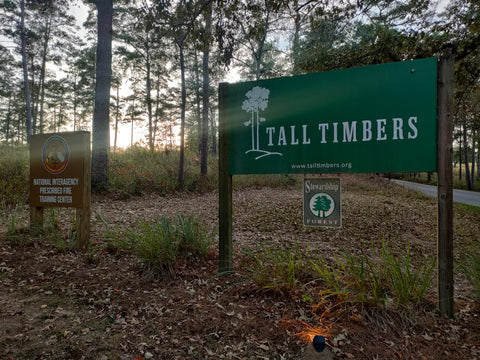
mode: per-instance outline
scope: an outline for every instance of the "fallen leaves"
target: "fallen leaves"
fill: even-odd
[[[157,280],[147,278],[138,260],[128,254],[113,251],[104,237],[105,223],[94,219],[92,232],[95,243],[90,253],[78,254],[58,251],[47,244],[21,248],[0,243],[0,358],[24,358],[27,351],[39,358],[59,359],[84,357],[97,359],[126,358],[140,360],[163,358],[248,359],[300,359],[308,347],[308,339],[294,336],[304,330],[326,334],[329,351],[340,358],[398,358],[400,353],[404,359],[443,358],[459,359],[480,357],[479,304],[465,299],[458,305],[458,319],[431,321],[436,316],[429,313],[419,319],[419,324],[407,331],[401,321],[383,329],[360,311],[335,312],[335,303],[326,303],[316,310],[312,308],[318,301],[316,294],[298,294],[284,294],[260,291],[240,273],[217,276],[217,259],[213,257],[199,265],[183,264],[177,277]],[[436,204],[432,201],[405,201],[403,190],[393,199],[391,185],[361,178],[341,180],[348,189],[344,194],[344,226],[341,230],[320,229],[306,229],[301,226],[301,191],[297,189],[281,189],[259,188],[234,191],[234,230],[235,260],[239,260],[241,249],[254,247],[260,241],[278,244],[298,243],[314,253],[334,255],[338,251],[369,249],[372,244],[386,240],[395,242],[400,255],[406,241],[412,241],[416,256],[435,252],[434,232]],[[151,194],[124,202],[94,198],[93,211],[101,214],[108,225],[116,228],[135,223],[138,218],[153,219],[165,214],[194,213],[205,219],[205,223],[213,229],[217,227],[218,195],[214,192],[206,194],[180,194],[163,198]],[[477,236],[479,224],[469,232],[469,236]],[[385,186],[386,190],[378,191],[379,186]]]

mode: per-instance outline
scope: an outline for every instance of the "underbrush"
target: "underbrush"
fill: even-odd
[[[318,294],[323,300],[332,297],[343,303],[363,303],[381,308],[392,308],[403,310],[419,306],[422,302],[431,285],[435,263],[434,259],[428,260],[423,264],[413,266],[409,248],[404,256],[400,258],[395,256],[384,244],[379,252],[372,246],[370,254],[362,253],[358,255],[351,253],[343,253],[333,259],[328,259],[322,256],[311,257],[303,252],[296,245],[293,249],[269,247],[262,247],[261,251],[247,251],[244,268],[257,285],[265,289],[275,289],[292,291],[298,289],[319,289]]]
[[[111,195],[126,199],[130,197],[152,192],[162,195],[168,194],[178,191],[178,181],[179,155],[178,151],[158,152],[139,147],[109,154],[109,191]],[[28,147],[24,146],[15,147],[0,145],[0,209],[9,211],[19,205],[27,204],[28,199],[29,164]],[[218,186],[218,169],[217,158],[210,156],[207,176],[200,175],[200,160],[194,152],[188,151],[185,153],[184,176],[184,190],[203,193],[215,190]],[[258,186],[286,187],[300,183],[297,175],[240,175],[235,177],[234,181],[235,187]]]
[[[13,147],[4,145],[0,145],[0,208],[6,210],[10,210],[14,208],[19,204],[25,204],[28,197],[28,180],[29,172],[28,147]]]
[[[22,218],[22,210],[17,207],[10,215],[8,221],[6,238],[10,246],[26,246],[33,245],[37,243],[46,243],[52,246],[62,253],[73,248],[76,235],[76,221],[74,209],[56,208],[46,208],[44,212],[44,218],[43,227],[39,228],[30,228],[26,219]]]
[[[172,193],[178,190],[178,168],[179,156],[178,151],[160,152],[152,152],[144,148],[133,148],[110,156],[109,180],[111,193],[126,198],[149,192],[155,192],[161,195]],[[200,164],[198,156],[194,153],[187,151],[185,156],[184,177],[184,190],[201,193],[216,190],[218,186],[218,165],[217,158],[209,157],[208,172],[207,176],[200,175]],[[278,174],[274,175],[238,175],[234,177],[233,183],[236,188],[255,186],[260,187],[267,186],[284,188],[301,183],[299,175],[289,175]]]
[[[111,192],[125,198],[147,192],[155,192],[162,195],[174,192],[178,190],[178,180],[179,156],[178,151],[160,152],[153,152],[143,148],[134,148],[111,155],[110,159],[109,178],[109,186]],[[215,158],[210,157],[210,162],[208,168],[209,171],[206,177],[200,175],[200,162],[194,153],[187,152],[185,157],[184,174],[184,189],[188,191],[193,191],[204,192],[214,190],[217,186],[217,167]]]
[[[476,254],[471,254],[473,255],[468,256],[464,263],[459,265],[460,272],[464,274],[467,280],[470,284],[472,288],[475,297],[477,301],[480,301],[480,255]]]
[[[191,215],[178,215],[172,219],[167,217],[163,217],[156,221],[144,222],[140,222],[132,229],[127,230],[121,233],[110,233],[106,235],[112,240],[113,244],[124,250],[134,253],[139,259],[147,265],[150,271],[157,275],[172,275],[175,271],[175,266],[179,259],[184,259],[199,262],[205,259],[213,243],[213,236],[198,219]]]
[[[294,291],[299,283],[304,283],[311,279],[311,272],[308,267],[308,260],[306,255],[299,247],[296,243],[294,248],[284,247],[278,247],[278,245],[264,245],[255,251],[247,249],[243,252],[248,261],[243,264],[243,268],[257,285],[265,289],[275,289],[283,291]]]

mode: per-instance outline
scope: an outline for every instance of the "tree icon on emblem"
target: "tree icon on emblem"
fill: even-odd
[[[259,112],[265,110],[268,106],[268,101],[270,90],[257,86],[255,86],[246,93],[247,100],[244,100],[241,109],[250,113],[250,119],[242,124],[251,127],[251,149],[246,151],[245,153],[254,152],[262,153],[254,159],[256,160],[262,157],[270,155],[282,155],[282,153],[265,151],[260,149],[260,137],[259,135],[260,123],[265,122],[265,118],[260,116]]]
[[[330,195],[323,193],[319,193],[311,198],[310,203],[310,209],[312,213],[316,216],[320,218],[325,218],[331,215],[335,207],[335,203],[333,199]]]

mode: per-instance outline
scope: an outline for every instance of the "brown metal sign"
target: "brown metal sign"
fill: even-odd
[[[88,194],[85,173],[89,173],[89,169],[85,169],[89,165],[90,149],[90,132],[80,132],[70,132],[51,134],[41,134],[31,136],[30,145],[30,205],[37,207],[64,207],[83,208]]]

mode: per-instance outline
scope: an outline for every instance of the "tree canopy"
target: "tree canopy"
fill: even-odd
[[[113,110],[106,115],[107,127],[100,131],[110,130],[116,137],[119,127],[126,127],[130,146],[134,145],[133,133],[140,131],[145,135],[136,142],[145,145],[152,151],[179,151],[179,186],[182,182],[184,151],[197,152],[201,160],[200,173],[207,174],[207,156],[216,150],[216,93],[219,82],[257,79],[437,56],[449,53],[455,55],[455,118],[456,160],[472,164],[466,177],[473,181],[479,150],[479,125],[478,116],[480,61],[480,14],[476,0],[407,0],[341,0],[337,1],[285,0],[195,0],[169,1],[113,0],[112,45],[112,68],[113,86],[107,85],[107,102]],[[96,1],[65,1],[5,0],[0,5],[0,141],[10,144],[27,142],[28,134],[73,130],[92,130],[94,138],[100,130],[95,126],[95,87],[106,73],[98,68],[96,48],[100,37],[96,25]],[[78,18],[86,19],[82,25],[78,24]]]

